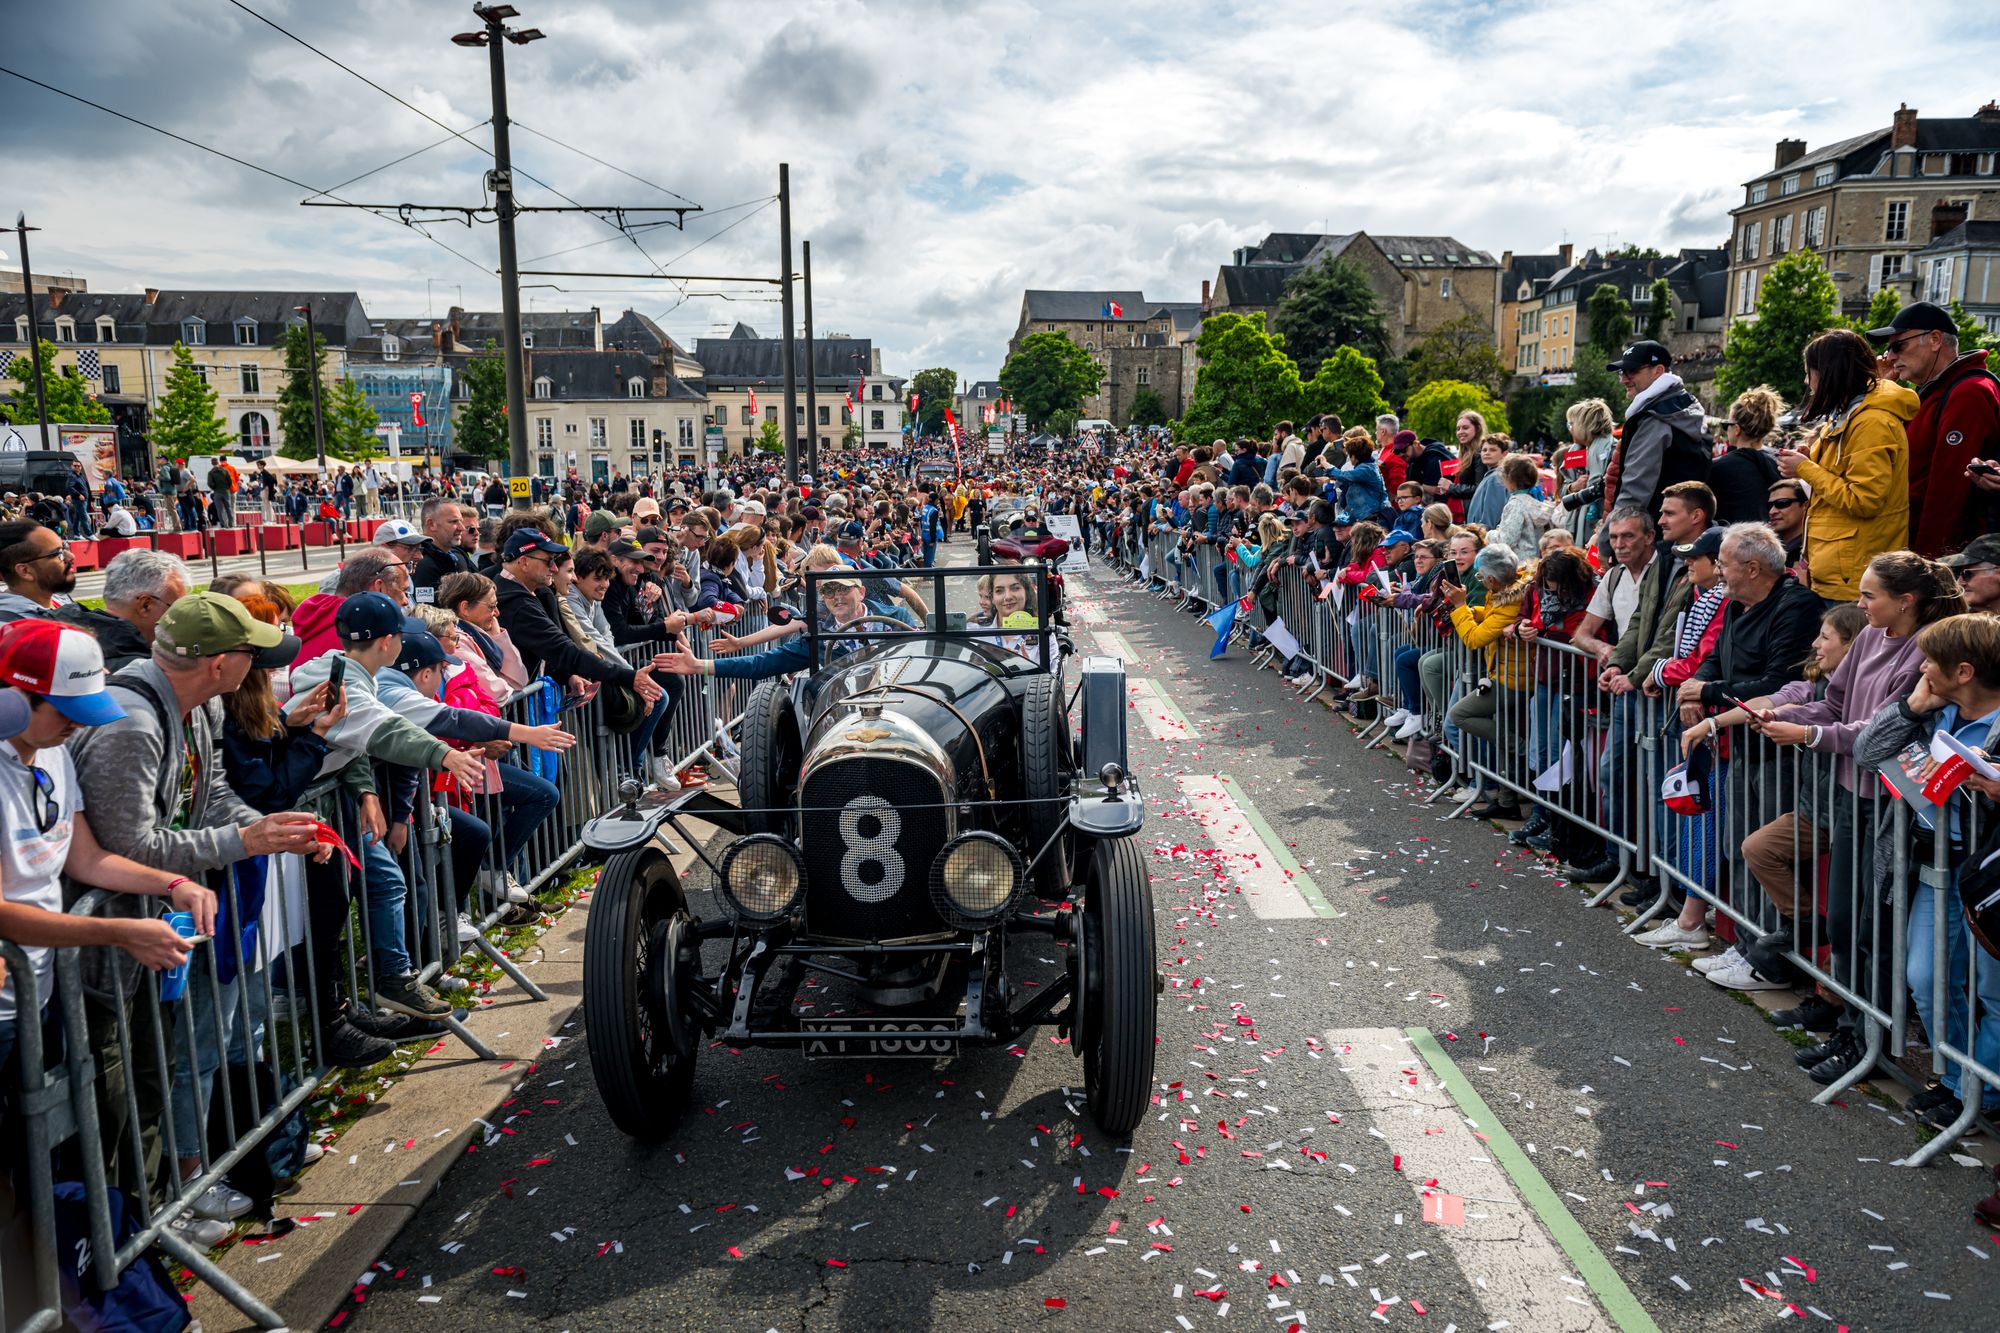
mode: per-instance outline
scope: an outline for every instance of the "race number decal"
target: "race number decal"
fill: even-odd
[[[855,797],[842,809],[838,825],[845,850],[840,863],[841,886],[857,901],[869,904],[882,903],[896,894],[904,883],[905,865],[896,845],[901,831],[900,814],[888,801],[873,795]]]

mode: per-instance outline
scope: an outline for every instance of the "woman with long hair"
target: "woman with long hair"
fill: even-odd
[[[1915,392],[1877,376],[1876,354],[1868,341],[1850,329],[1836,329],[1819,334],[1806,345],[1803,356],[1808,396],[1800,414],[1817,436],[1807,450],[1784,449],[1776,457],[1781,474],[1809,484],[1804,548],[1811,589],[1830,605],[1857,599],[1863,572],[1874,554],[1901,549],[1908,544],[1908,443],[1906,427],[1920,406]]]
[[[1442,499],[1449,505],[1455,520],[1464,520],[1467,506],[1487,472],[1488,465],[1484,460],[1482,445],[1488,433],[1488,426],[1483,414],[1468,408],[1459,414],[1455,424],[1455,435],[1458,457],[1458,469],[1441,490]]]

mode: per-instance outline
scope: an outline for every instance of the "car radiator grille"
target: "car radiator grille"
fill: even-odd
[[[949,930],[930,903],[929,878],[933,862],[947,839],[948,822],[937,777],[913,763],[864,757],[838,759],[816,770],[806,781],[802,796],[807,887],[806,926],[814,935],[851,940],[887,941]]]

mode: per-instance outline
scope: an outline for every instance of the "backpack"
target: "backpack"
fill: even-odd
[[[56,1236],[63,1307],[69,1322],[85,1333],[178,1333],[191,1323],[186,1303],[170,1281],[157,1254],[149,1248],[134,1259],[107,1291],[99,1291],[91,1275],[94,1265],[110,1258],[93,1254],[89,1222],[89,1208],[83,1183],[66,1181],[54,1185]],[[102,1200],[109,1211],[113,1238],[120,1246],[139,1232],[139,1223],[122,1190],[107,1186]]]

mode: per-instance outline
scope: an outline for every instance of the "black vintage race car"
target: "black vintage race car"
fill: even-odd
[[[1108,656],[1077,659],[1044,614],[1016,606],[1028,567],[898,571],[925,587],[933,611],[921,629],[873,613],[842,622],[807,616],[812,668],[758,685],[743,714],[737,805],[696,790],[649,810],[635,799],[587,827],[585,841],[608,859],[592,901],[586,944],[584,1006],[596,1083],[616,1124],[636,1138],[664,1137],[685,1109],[703,1043],[790,1048],[809,1057],[942,1057],[966,1045],[1004,1045],[1035,1025],[1052,1024],[1070,1037],[1094,1120],[1114,1134],[1132,1130],[1151,1103],[1158,979],[1148,865],[1133,838],[1143,823],[1143,800],[1127,768],[1123,664]],[[669,828],[714,875],[712,902],[696,907],[670,859]],[[1037,978],[1006,947],[1019,934],[1049,936],[1064,955],[1059,973]],[[806,977],[846,988],[855,1001],[838,1014],[796,1002]],[[845,570],[807,576],[804,605],[819,608],[822,579],[879,579],[879,574]],[[979,578],[1009,574],[992,613],[978,605]]]

